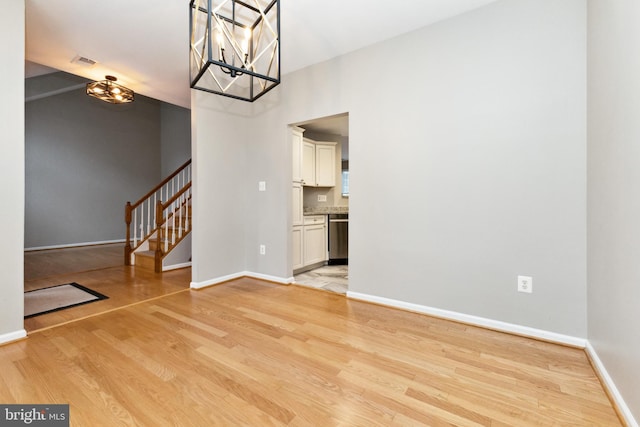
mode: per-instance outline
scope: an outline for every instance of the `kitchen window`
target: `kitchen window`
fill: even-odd
[[[349,195],[349,170],[343,170],[342,173],[342,196],[344,197],[348,197]]]

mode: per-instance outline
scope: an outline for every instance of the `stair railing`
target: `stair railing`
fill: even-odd
[[[125,265],[131,265],[131,254],[146,240],[156,231],[156,216],[157,202],[163,200],[170,200],[186,186],[191,183],[191,160],[190,159],[146,194],[134,203],[127,202],[125,208],[126,238],[124,255],[125,261]]]
[[[169,252],[169,248],[174,246],[178,243],[190,232],[191,228],[190,214],[192,190],[190,182],[166,202],[157,201],[156,211],[156,227],[157,231],[156,236],[157,241],[155,255],[155,272],[162,272],[162,259],[164,255]]]

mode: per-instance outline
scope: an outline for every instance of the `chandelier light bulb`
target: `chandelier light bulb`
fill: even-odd
[[[216,39],[217,43],[221,49],[225,49],[224,38],[221,31],[217,31],[216,34]]]

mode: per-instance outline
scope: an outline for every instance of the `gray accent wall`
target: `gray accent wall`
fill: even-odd
[[[112,105],[87,96],[82,83],[84,79],[63,72],[27,79],[26,86],[32,100],[26,102],[26,183],[25,248],[71,245],[124,239],[124,206],[127,201],[135,202],[177,167],[190,158],[190,123],[189,110],[169,105],[137,94],[135,102],[125,105]],[[165,174],[163,170],[164,165],[171,171]],[[65,84],[72,90],[65,90]]]
[[[81,88],[26,103],[26,213],[25,244],[27,248],[124,239],[124,206],[127,201],[135,201],[161,180],[159,140],[160,102],[140,96],[130,105],[112,105],[87,96]]]
[[[3,183],[3,196],[2,219],[4,225],[3,242],[0,246],[0,268],[2,275],[0,282],[0,343],[18,338],[25,335],[23,327],[24,303],[24,259],[23,255],[24,197],[25,186],[24,169],[24,58],[25,5],[23,0],[2,3],[0,16],[0,39],[4,41],[0,46],[0,56],[2,60],[0,67],[0,74],[3,83],[2,98],[0,105],[0,129],[2,129],[0,148],[0,177]]]
[[[160,102],[160,127],[161,149],[160,157],[161,161],[161,173],[162,177],[166,177],[191,158],[191,125],[190,110],[171,104]]]
[[[636,420],[640,420],[640,144],[640,60],[640,26],[640,4],[634,0],[604,1],[589,1],[588,94],[589,98],[588,125],[588,338],[626,402]]]

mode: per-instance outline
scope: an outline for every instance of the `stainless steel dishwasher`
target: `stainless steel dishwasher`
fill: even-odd
[[[328,219],[329,223],[328,238],[329,259],[328,263],[331,265],[344,265],[348,264],[348,222],[349,224],[348,214],[329,214]]]

